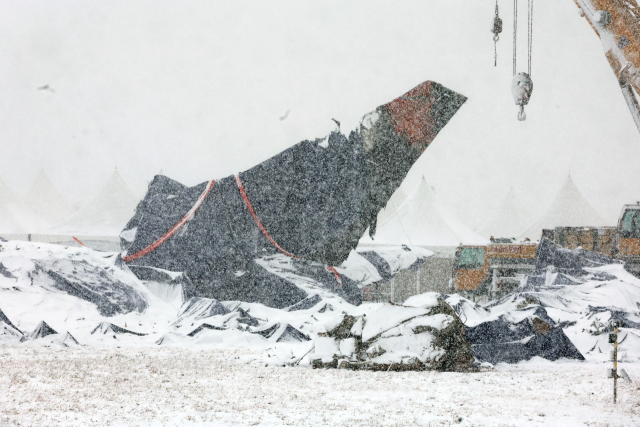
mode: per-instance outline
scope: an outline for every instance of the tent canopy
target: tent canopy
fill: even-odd
[[[139,200],[132,192],[123,179],[119,172],[116,168],[101,190],[84,206],[74,214],[62,222],[47,230],[47,233],[67,235],[67,234],[101,236],[118,236],[134,213]]]
[[[40,231],[50,226],[48,222],[41,218],[35,213],[24,203],[15,196],[13,194],[0,177],[0,232],[5,233],[32,233]]]
[[[25,201],[30,208],[39,216],[51,224],[56,224],[70,217],[75,211],[60,193],[55,188],[43,170],[40,170],[34,181],[27,192],[25,197]]]
[[[407,198],[406,193],[399,187],[393,194],[387,203],[384,209],[378,214],[377,221],[378,224],[382,224],[388,220],[394,215],[396,210],[402,205]]]
[[[423,176],[417,186],[409,195],[405,201],[387,221],[378,225],[378,229],[373,240],[366,233],[360,240],[361,245],[381,244],[388,245],[398,245],[403,244],[411,246],[457,246],[461,244],[487,244],[488,240],[480,236],[455,217],[444,205]]]
[[[512,187],[507,196],[502,203],[497,214],[489,221],[484,225],[480,232],[481,235],[488,238],[492,236],[497,238],[502,237],[518,237],[524,232],[525,228],[531,224],[534,219],[531,213],[522,203],[515,193]]]
[[[584,226],[604,226],[608,225],[596,211],[589,204],[577,187],[569,175],[563,186],[543,216],[524,232],[521,236],[533,239],[539,239],[543,229],[551,229],[561,226],[571,226],[575,227]]]

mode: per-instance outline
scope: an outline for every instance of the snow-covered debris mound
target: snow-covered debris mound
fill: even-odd
[[[512,313],[500,316],[497,320],[488,321],[467,329],[466,338],[471,344],[474,355],[479,361],[495,364],[500,362],[515,363],[525,360],[529,360],[537,356],[553,361],[562,358],[584,360],[583,356],[565,334],[561,328],[556,327],[556,323],[549,318],[543,308],[539,307],[537,309],[525,311],[519,314],[527,315],[521,320]],[[544,316],[548,321],[540,319]]]
[[[315,295],[308,297],[301,301],[285,309],[286,311],[290,312],[310,309],[310,308],[314,307],[319,304],[323,301],[321,297],[317,294],[313,294]]]
[[[182,306],[176,320],[173,324],[173,326],[180,327],[188,323],[192,323],[210,317],[219,315],[223,316],[230,313],[230,310],[214,299],[197,297],[193,297]]]
[[[530,359],[536,356],[552,360],[567,358],[585,360],[559,325],[547,313],[545,308],[522,301],[517,305],[508,308],[487,309],[457,294],[449,295],[434,293],[426,293],[411,297],[403,304],[411,306],[418,306],[431,303],[438,298],[445,300],[453,309],[466,326],[465,337],[470,343],[474,356],[481,362],[497,363],[501,362],[512,363]],[[528,300],[533,303],[538,301]]]
[[[36,328],[29,336],[30,339],[34,339],[43,338],[49,335],[55,335],[59,333],[55,331],[55,330],[48,325],[45,321],[41,321]]]
[[[178,319],[173,325],[177,328],[190,324],[191,329],[199,321],[200,325],[186,335],[192,337],[208,330],[218,331],[232,329],[259,335],[271,341],[278,342],[295,342],[310,341],[309,337],[287,323],[281,322],[270,322],[266,319],[255,317],[249,314],[250,309],[245,310],[240,305],[231,311],[219,302],[209,299],[196,297],[187,302],[179,314]]]
[[[137,325],[133,328],[143,333],[160,332],[167,328],[177,309],[155,297],[133,273],[117,259],[117,253],[98,252],[90,249],[40,243],[11,241],[2,244],[0,255],[0,304],[5,316],[11,319],[13,328],[24,331],[36,329],[44,317],[48,326],[55,331],[67,331],[84,344],[103,340],[103,335],[90,333],[102,322],[112,322],[119,325]],[[71,342],[61,332],[63,343]],[[29,341],[34,345],[41,341],[37,338]],[[2,341],[8,343],[8,331]],[[0,323],[7,324],[0,318]]]
[[[297,342],[310,341],[309,337],[290,325],[288,324],[276,323],[263,329],[259,329],[251,330],[252,333],[258,334],[266,338],[276,342]]]
[[[640,280],[629,274],[619,262],[609,257],[581,249],[571,250],[557,247],[544,238],[538,247],[535,271],[524,284],[503,298],[481,307],[459,296],[457,305],[447,296],[447,301],[454,306],[467,327],[467,338],[471,343],[475,355],[479,360],[491,362],[514,362],[530,359],[537,356],[552,360],[560,358],[582,359],[602,361],[608,360],[610,347],[607,341],[614,321],[620,322],[621,360],[637,360],[640,356]]]
[[[311,307],[290,311],[268,307],[262,304],[233,301],[220,302],[205,298],[193,298],[186,302],[180,310],[175,321],[171,325],[173,329],[156,340],[156,344],[164,346],[184,346],[230,347],[260,349],[271,349],[274,357],[269,356],[264,360],[258,362],[279,366],[301,357],[309,349],[301,346],[311,339],[314,334],[323,329],[322,324],[328,320],[340,315],[334,311],[333,305],[347,310],[358,309],[335,296],[324,298],[314,295],[308,299],[319,302]]]
[[[50,347],[73,347],[82,345],[68,332],[63,333],[49,334],[43,337],[33,339],[26,342],[25,345],[29,346]]]
[[[99,334],[111,336],[115,337],[116,335],[127,334],[139,336],[144,336],[148,334],[136,332],[130,330],[113,324],[108,322],[101,322],[90,334]]]
[[[609,257],[581,249],[570,250],[557,247],[544,238],[538,248],[536,270],[528,279],[525,285],[518,289],[511,297],[496,303],[495,309],[504,309],[513,305],[514,301],[535,300],[546,309],[549,314],[561,324],[568,336],[587,358],[606,359],[603,353],[608,353],[607,334],[612,331],[614,321],[621,323],[621,356],[633,359],[640,357],[640,280],[626,271],[622,263]]]
[[[41,321],[31,334],[21,339],[20,342],[24,342],[28,345],[33,346],[41,346],[48,347],[52,346],[67,347],[79,346],[79,343],[68,331],[64,333],[59,333],[56,331],[44,321]]]
[[[307,296],[291,304],[289,311],[313,302],[307,298],[317,295],[320,289],[325,296],[335,295],[354,305],[358,305],[362,302],[361,288],[382,280],[388,280],[400,272],[407,270],[416,270],[429,257],[433,256],[433,252],[419,248],[409,248],[405,246],[386,246],[388,247],[360,248],[351,252],[347,260],[333,270],[322,264],[315,262],[292,258],[279,254],[256,259],[255,263],[264,269],[260,274],[268,273],[267,280],[273,280],[277,278],[285,281],[291,286],[295,286]],[[282,308],[287,307],[264,303],[273,307]],[[244,301],[253,302],[245,297],[237,297]]]
[[[137,289],[131,285],[132,275],[115,266],[116,254],[107,255],[84,248],[65,248],[61,246],[13,241],[2,244],[4,249],[0,254],[0,283],[14,283],[35,285],[53,292],[59,291],[90,302],[95,305],[102,316],[109,316],[134,311],[143,312],[147,306],[146,301]]]
[[[24,334],[15,326],[13,324],[3,312],[0,308],[0,344],[9,344],[13,343],[18,342],[24,339]]]
[[[439,297],[444,299],[454,310],[461,319],[465,325],[479,321],[486,318],[490,313],[483,307],[478,304],[463,297],[458,294],[453,294],[451,295],[439,295]],[[405,305],[416,306],[417,299],[422,295],[418,295],[408,299],[404,304]],[[432,293],[422,294],[427,295]]]
[[[428,258],[434,256],[434,252],[418,247],[409,248],[407,245],[389,245],[372,247],[362,246],[351,252],[346,260],[336,269],[340,274],[347,277],[356,283],[359,289],[382,280],[389,280],[398,273],[405,270],[416,270]]]
[[[316,347],[310,358],[313,367],[320,367],[381,370],[415,370],[434,369],[444,371],[463,371],[472,369],[473,355],[469,344],[465,339],[464,326],[452,308],[441,299],[432,298],[419,307],[411,307],[392,304],[384,304],[378,309],[365,315],[355,316],[346,314],[332,322],[326,324],[327,332],[318,334],[314,341]]]
[[[622,264],[622,261],[616,260],[608,256],[580,248],[571,250],[559,247],[546,238],[542,238],[536,250],[536,267],[534,273],[527,278],[527,284],[530,289],[542,285],[570,285],[582,283],[588,280],[609,280],[615,277],[604,272],[591,270],[594,268],[614,264]]]

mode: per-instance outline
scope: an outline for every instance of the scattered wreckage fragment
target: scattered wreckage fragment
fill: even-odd
[[[388,303],[369,315],[356,316],[344,315],[337,325],[328,325],[327,332],[319,334],[314,341],[315,349],[309,356],[313,368],[341,368],[363,370],[403,371],[410,370],[469,371],[475,369],[473,356],[470,345],[465,339],[465,328],[453,309],[441,299],[434,304],[415,308]]]

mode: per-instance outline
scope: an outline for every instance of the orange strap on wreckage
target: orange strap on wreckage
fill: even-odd
[[[189,212],[165,234],[153,243],[140,251],[134,254],[122,257],[123,260],[129,262],[137,259],[149,253],[161,245],[167,240],[189,221],[193,218],[196,212],[203,202],[209,193],[215,181],[216,180],[210,180],[205,189]]]
[[[266,229],[260,221],[255,212],[252,206],[241,181],[239,175],[235,175],[235,179],[242,197],[246,205],[259,228],[262,232],[267,238],[279,251],[288,256],[296,259],[300,259],[299,257],[290,253],[285,250],[271,237]],[[332,272],[336,278],[336,280],[340,287],[342,287],[342,281],[339,274],[336,269],[332,266],[326,267],[327,271]]]

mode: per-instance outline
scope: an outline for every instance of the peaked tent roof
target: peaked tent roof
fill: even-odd
[[[116,168],[99,192],[87,204],[66,220],[47,230],[48,233],[69,235],[118,236],[127,223],[135,213],[135,209],[139,201],[124,181]]]
[[[13,234],[30,233],[38,232],[50,226],[48,222],[38,216],[24,203],[17,198],[9,189],[0,177],[0,232]]]
[[[384,209],[380,211],[377,218],[378,224],[382,224],[392,217],[397,209],[402,205],[407,198],[407,196],[401,188],[398,188],[393,194],[387,203]]]
[[[602,226],[607,225],[604,220],[590,205],[581,193],[569,175],[563,186],[548,209],[543,216],[524,232],[521,236],[537,240],[541,237],[542,229],[552,229],[559,226]]]
[[[360,240],[360,244],[410,245],[429,246],[457,246],[461,243],[466,244],[487,244],[488,240],[477,234],[459,220],[450,212],[445,207],[423,177],[419,184],[409,195],[405,201],[397,210],[397,215],[393,215],[386,221],[378,225],[373,242],[367,232]]]
[[[503,201],[496,216],[486,223],[480,231],[480,234],[488,238],[492,236],[497,238],[502,237],[519,237],[534,220],[532,213],[525,207],[515,193],[512,187],[507,196]]]
[[[25,197],[25,201],[30,208],[37,214],[51,224],[57,224],[72,215],[75,211],[59,192],[55,188],[43,170],[41,169],[28,191]]]

